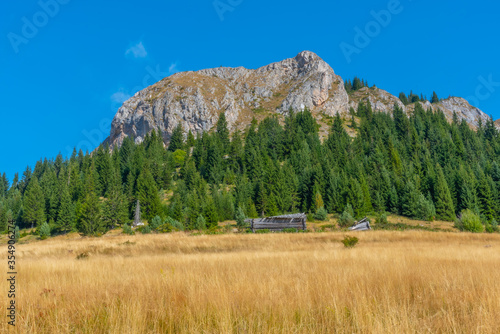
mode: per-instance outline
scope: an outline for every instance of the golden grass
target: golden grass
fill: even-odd
[[[370,231],[355,234],[360,240],[355,249],[345,249],[339,241],[346,235],[342,232],[286,234],[237,234],[192,236],[182,233],[158,235],[112,235],[99,238],[59,237],[17,246],[18,258],[18,323],[16,329],[18,333],[500,333],[500,327],[500,235],[413,231],[409,232]],[[0,304],[5,315],[7,282],[2,279]],[[0,331],[7,332],[6,318],[0,322]],[[77,254],[88,253],[88,259],[76,260]]]

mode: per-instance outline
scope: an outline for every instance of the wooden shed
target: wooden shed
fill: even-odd
[[[250,227],[253,231],[267,229],[271,231],[280,231],[284,229],[293,228],[300,230],[307,230],[306,221],[307,217],[305,213],[300,213],[298,214],[292,214],[261,218],[253,219],[247,219],[246,222],[250,223]]]

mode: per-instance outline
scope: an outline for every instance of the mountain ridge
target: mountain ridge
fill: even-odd
[[[224,111],[230,131],[245,129],[254,117],[261,119],[272,114],[282,116],[290,110],[300,110],[307,108],[312,111],[325,133],[328,126],[323,120],[323,116],[332,117],[338,113],[345,118],[348,114],[350,107],[356,109],[360,101],[370,101],[374,111],[391,113],[395,102],[408,114],[415,108],[415,104],[404,105],[396,96],[376,87],[366,87],[348,94],[345,89],[343,79],[334,72],[333,68],[312,51],[303,51],[294,57],[253,69],[241,67],[223,67],[176,73],[138,92],[119,108],[113,120],[110,135],[105,142],[112,147],[121,145],[125,137],[130,136],[137,142],[141,142],[147,133],[155,129],[159,129],[166,144],[169,140],[174,128],[180,123],[185,132],[191,131],[197,133],[210,130],[216,123],[220,113]],[[480,120],[484,123],[491,118],[479,109],[472,106],[464,99],[457,97],[451,97],[434,104],[427,101],[421,102],[424,108],[441,109],[450,122],[455,111],[459,120],[464,119],[474,128],[478,126]]]

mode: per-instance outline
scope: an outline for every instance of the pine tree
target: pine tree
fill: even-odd
[[[257,184],[256,195],[256,206],[259,214],[263,217],[266,213],[268,210],[268,195],[263,182],[261,182]]]
[[[105,226],[102,217],[101,204],[98,197],[92,189],[86,196],[83,201],[80,212],[78,225],[78,229],[81,234],[88,236],[97,236],[105,232]]]
[[[417,209],[418,211],[417,205],[420,193],[416,188],[414,183],[412,180],[408,180],[405,185],[403,189],[402,194],[399,205],[400,205],[402,214],[409,217],[415,218],[418,216]]]
[[[147,168],[140,173],[140,175],[137,181],[137,197],[140,201],[143,215],[144,218],[148,220],[153,218],[155,216],[161,214],[161,203],[158,190],[155,182],[151,174]]]
[[[403,92],[402,91],[399,95],[399,98],[404,105],[408,105],[409,103],[408,98],[407,98],[405,93]]]
[[[111,176],[110,185],[107,192],[107,199],[104,204],[103,211],[103,219],[107,228],[113,228],[119,225],[122,225],[128,222],[128,205],[127,200],[124,194],[123,194],[121,185],[119,180],[119,176],[115,173],[112,174],[115,176]]]
[[[230,145],[229,135],[229,131],[227,127],[227,123],[225,114],[226,113],[222,112],[219,114],[219,118],[218,121],[216,125],[216,130],[218,142],[221,151],[223,155],[227,152],[228,152]]]
[[[491,221],[494,217],[494,213],[493,194],[492,190],[488,181],[488,177],[483,173],[481,173],[481,177],[479,181],[477,194],[479,207],[481,214],[485,216],[488,221]]]
[[[26,191],[32,177],[32,171],[30,166],[27,166],[26,170],[23,172],[23,176],[20,182],[19,183],[18,187],[22,195],[24,195],[25,190]]]
[[[455,221],[455,212],[453,202],[449,188],[442,169],[438,164],[437,167],[437,178],[435,187],[434,192],[435,196],[435,200],[436,218],[442,220],[451,221]]]
[[[28,186],[25,194],[23,203],[24,213],[24,221],[33,225],[39,226],[46,221],[45,208],[45,198],[37,178],[36,177],[31,180]]]
[[[346,81],[344,85],[346,92],[349,93],[352,91],[352,84],[350,79]]]
[[[438,103],[439,101],[439,99],[435,91],[434,91],[432,95],[431,102],[431,103],[435,104],[433,103]]]
[[[177,150],[182,150],[184,146],[184,132],[181,123],[179,123],[174,129],[171,136],[170,141],[168,148],[168,151],[173,152]]]
[[[95,167],[97,175],[97,182],[95,186],[99,196],[104,196],[107,192],[110,185],[109,185],[112,175],[113,171],[112,170],[111,161],[109,153],[109,149],[104,147],[100,145],[96,153],[95,160]]]
[[[67,187],[63,187],[63,190],[61,196],[61,204],[59,210],[57,224],[57,229],[59,232],[66,233],[71,231],[75,226],[75,209],[73,204],[71,200],[69,191]]]
[[[348,196],[348,202],[352,207],[354,211],[354,218],[361,218],[367,213],[365,204],[364,200],[363,189],[357,179],[351,178],[350,180],[350,184]]]
[[[202,216],[204,215],[199,215],[196,220],[196,225],[195,223],[194,229],[200,231],[205,230],[207,228],[206,219]]]
[[[210,198],[204,210],[204,217],[206,220],[206,224],[208,229],[212,229],[217,227],[218,225],[218,221],[219,219],[217,214],[217,210],[215,206],[214,202],[212,198]]]
[[[12,215],[12,211],[7,209],[6,205],[0,201],[0,233],[5,231],[6,230],[8,225],[8,221],[7,212],[10,211],[10,215]]]
[[[245,226],[245,222],[246,216],[242,208],[241,209],[240,205],[236,211],[235,219],[238,227],[242,227]]]
[[[352,84],[353,88],[354,91],[358,90],[364,87],[363,86],[363,85],[361,81],[358,77],[355,77]]]
[[[191,128],[188,133],[187,138],[186,144],[188,148],[190,148],[194,146],[195,144],[195,138],[191,130]]]
[[[39,233],[41,240],[47,239],[51,234],[51,230],[49,224],[46,223],[48,222],[44,222],[40,227],[39,229]]]
[[[223,161],[221,151],[221,149],[219,145],[216,141],[212,139],[209,144],[207,155],[206,170],[205,176],[211,183],[218,184],[220,183],[223,169]]]
[[[4,172],[0,180],[0,198],[6,197],[9,189],[9,182],[5,172]]]

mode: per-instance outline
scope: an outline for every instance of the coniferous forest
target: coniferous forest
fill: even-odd
[[[185,134],[180,126],[175,129],[165,149],[160,132],[152,131],[141,144],[135,144],[132,138],[126,138],[121,147],[112,150],[102,145],[91,154],[74,151],[71,157],[40,160],[10,182],[4,173],[0,181],[0,229],[5,231],[8,221],[15,221],[19,228],[37,227],[37,232],[46,236],[76,231],[84,235],[100,235],[115,227],[128,227],[140,210],[141,219],[149,221],[149,226],[184,230],[214,228],[220,221],[297,212],[316,213],[321,210],[339,214],[349,209],[357,219],[372,213],[388,212],[422,220],[439,220],[454,221],[466,208],[480,217],[483,225],[495,226],[500,214],[500,136],[492,120],[474,130],[464,121],[459,122],[456,117],[450,125],[442,113],[424,109],[418,104],[410,118],[396,105],[392,115],[373,112],[369,103],[360,105],[350,120],[343,120],[338,116],[331,118],[328,137],[320,139],[316,121],[310,111],[290,112],[281,124],[277,117],[269,117],[258,123],[254,120],[245,131],[230,134],[223,112],[214,130],[194,136],[191,132]],[[354,137],[347,135],[346,126],[356,132]]]

